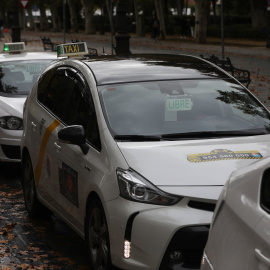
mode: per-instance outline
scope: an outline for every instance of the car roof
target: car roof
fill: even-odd
[[[23,52],[21,53],[16,53],[12,54],[6,53],[1,53],[0,56],[0,62],[12,61],[25,60],[36,60],[57,59],[57,54],[52,52]]]
[[[190,79],[225,78],[231,78],[231,77],[212,64],[198,57],[186,55],[156,54],[133,54],[135,55],[121,56],[104,56],[106,55],[88,59],[83,61],[92,71],[96,79],[97,85],[116,83],[121,83],[141,81],[172,80],[170,79]]]

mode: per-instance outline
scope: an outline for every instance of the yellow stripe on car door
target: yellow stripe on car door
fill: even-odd
[[[49,126],[48,127],[45,132],[43,137],[40,149],[39,154],[37,165],[35,171],[35,177],[37,185],[40,179],[42,169],[42,165],[46,148],[48,141],[50,136],[54,129],[55,130],[60,124],[61,123],[57,120],[53,120],[55,121]]]

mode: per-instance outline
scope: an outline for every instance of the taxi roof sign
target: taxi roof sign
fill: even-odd
[[[17,42],[15,43],[5,43],[4,46],[3,51],[6,52],[12,53],[16,53],[20,52],[25,51],[25,43],[23,42]]]
[[[88,50],[86,42],[79,42],[75,43],[61,44],[57,46],[57,56],[60,57],[66,57],[64,56],[72,57],[81,56],[87,54],[88,54]]]

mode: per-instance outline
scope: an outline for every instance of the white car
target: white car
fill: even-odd
[[[4,44],[4,52],[0,54],[0,162],[20,162],[20,145],[22,133],[22,121],[23,105],[27,96],[40,74],[53,59],[56,60],[57,56],[57,53],[30,52],[26,52],[24,42],[12,43]]]
[[[239,169],[233,173],[224,187],[218,202],[205,251],[202,261],[201,270],[225,270],[229,269],[246,270],[270,270],[270,173],[270,156],[247,166]]]
[[[119,268],[131,270],[199,269],[216,202],[225,183],[232,171],[247,165],[270,154],[270,115],[266,108],[245,88],[230,75],[201,58],[184,55],[151,55],[111,56],[87,56],[62,60],[50,65],[42,74],[26,101],[23,122],[24,127],[21,146],[22,164],[22,183],[27,211],[33,217],[42,213],[42,204],[59,216],[87,242],[92,270],[109,269],[113,265]],[[84,43],[60,45],[58,51],[60,56],[83,53]]]

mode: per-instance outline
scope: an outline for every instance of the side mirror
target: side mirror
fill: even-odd
[[[85,155],[88,153],[89,147],[86,143],[85,133],[84,130],[83,126],[77,125],[73,125],[75,126],[69,126],[62,129],[58,132],[58,138],[62,143],[78,145],[82,150]]]

